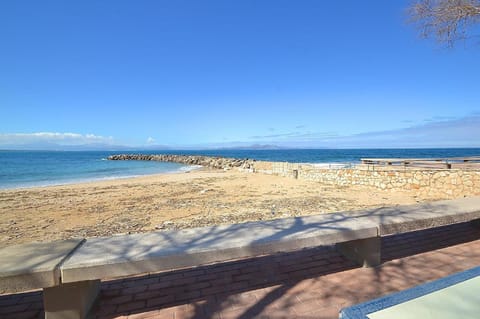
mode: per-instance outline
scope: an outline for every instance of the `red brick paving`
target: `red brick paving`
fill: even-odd
[[[455,225],[382,238],[382,266],[374,268],[359,268],[337,253],[334,247],[322,247],[295,252],[169,272],[103,282],[100,297],[92,316],[101,319],[126,318],[130,319],[149,318],[156,319],[203,318],[234,319],[257,318],[337,318],[341,308],[404,289],[480,265],[480,230],[469,223]],[[0,296],[0,319],[43,318],[42,292],[34,292]]]

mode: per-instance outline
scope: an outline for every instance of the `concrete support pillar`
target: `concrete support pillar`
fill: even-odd
[[[373,267],[377,266],[381,264],[381,242],[380,237],[374,237],[370,238],[350,241],[349,242],[339,243],[336,244],[337,250],[349,259],[355,262],[363,267]]]
[[[63,284],[49,288],[44,288],[43,293],[45,313],[45,319],[86,319],[90,310],[98,295],[100,290],[100,280],[92,280],[90,281],[86,281]]]

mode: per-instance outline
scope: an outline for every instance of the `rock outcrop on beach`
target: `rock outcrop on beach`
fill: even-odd
[[[228,170],[234,168],[249,170],[253,170],[255,160],[249,159],[241,159],[217,157],[190,155],[182,155],[164,154],[156,155],[134,154],[120,154],[118,155],[112,155],[108,157],[108,160],[137,160],[150,161],[171,162],[192,165],[198,165],[211,168]]]

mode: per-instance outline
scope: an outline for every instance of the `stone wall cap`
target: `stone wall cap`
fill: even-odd
[[[60,284],[60,278],[58,266],[80,245],[83,239],[74,238],[74,239],[63,240],[43,243],[32,243],[16,245],[0,248],[0,292],[12,292],[38,288],[51,287]]]
[[[392,207],[385,207],[376,209],[364,210],[350,213],[351,217],[367,219],[378,225],[380,236],[411,231],[469,221],[480,218],[480,196],[449,200],[443,200],[434,202]]]
[[[247,223],[148,233],[88,239],[61,268],[63,281],[68,282],[98,278],[126,276],[134,273],[151,272],[206,264],[306,248],[346,241],[374,237],[378,235],[377,225],[370,221],[349,217],[348,214],[336,213]]]

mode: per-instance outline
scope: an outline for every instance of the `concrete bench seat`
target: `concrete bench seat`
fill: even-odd
[[[480,219],[480,197],[476,197],[425,204],[292,218],[181,230],[94,238],[53,243],[35,244],[8,247],[0,250],[0,265],[0,291],[30,289],[43,287],[46,319],[69,318],[85,318],[99,291],[100,280],[203,265],[296,250],[324,245],[335,244],[344,255],[364,266],[375,266],[380,263],[381,251],[380,240],[382,236]]]
[[[246,258],[319,246],[374,237],[378,236],[376,224],[369,220],[351,218],[344,214],[330,214],[293,218],[288,218],[268,221],[170,231],[88,239],[61,268],[62,279],[64,283],[153,272],[186,267],[196,266],[242,258]]]

